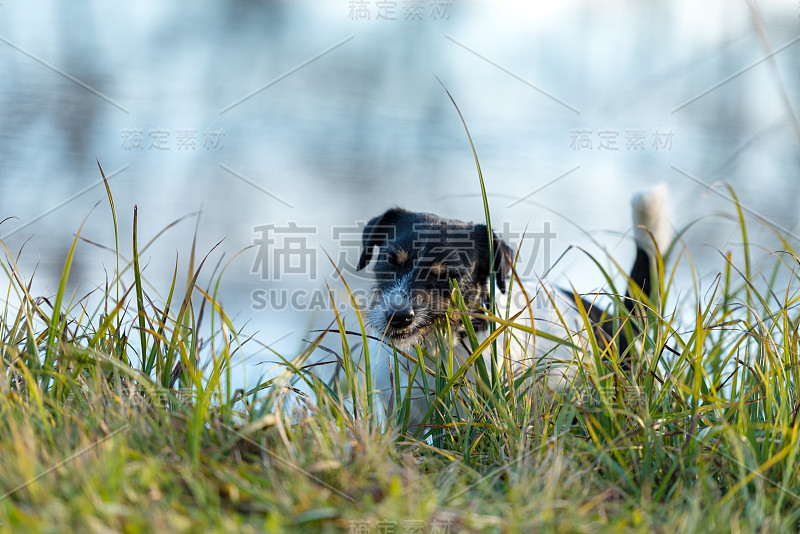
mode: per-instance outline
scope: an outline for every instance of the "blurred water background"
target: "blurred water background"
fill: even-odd
[[[140,245],[183,216],[143,254],[151,297],[165,296],[177,259],[183,275],[195,234],[200,255],[217,245],[199,282],[205,288],[222,254],[228,266],[220,287],[221,302],[236,324],[286,357],[298,353],[311,330],[332,321],[325,283],[341,288],[326,253],[343,269],[354,288],[366,288],[369,281],[351,271],[358,257],[359,224],[394,205],[469,220],[483,220],[475,163],[463,127],[437,76],[452,93],[470,128],[485,177],[495,227],[516,245],[527,228],[522,257],[530,274],[546,270],[570,245],[579,245],[602,258],[605,249],[625,266],[633,259],[628,198],[634,189],[661,182],[669,184],[676,227],[700,219],[684,237],[706,289],[721,264],[720,251],[741,252],[737,224],[716,214],[734,212],[721,181],[731,184],[747,207],[759,260],[781,245],[757,220],[763,217],[790,233],[798,227],[800,151],[797,111],[800,102],[800,5],[792,1],[567,1],[557,2],[423,1],[279,1],[230,0],[222,2],[72,2],[3,0],[0,8],[0,212],[0,236],[27,279],[33,274],[33,295],[52,295],[74,234],[91,211],[81,236],[108,249],[82,242],[78,248],[68,290],[79,296],[103,285],[114,266],[114,231],[95,157],[110,178],[119,219],[122,253],[130,259],[133,206],[138,205]],[[559,264],[578,289],[599,288],[602,278],[586,256],[573,248]],[[276,358],[253,343],[244,353],[248,384]]]

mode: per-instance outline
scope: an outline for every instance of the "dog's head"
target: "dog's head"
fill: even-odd
[[[386,336],[401,348],[420,343],[436,322],[446,318],[451,296],[451,279],[456,281],[469,311],[477,312],[480,306],[486,306],[489,299],[488,283],[490,272],[494,271],[497,286],[504,293],[511,264],[511,249],[493,233],[493,257],[490,257],[487,225],[466,223],[442,218],[432,214],[411,212],[395,207],[368,222],[363,233],[363,250],[356,269],[364,269],[372,259],[376,246],[378,251],[375,269],[376,282],[368,313],[368,320],[373,330],[380,336]],[[473,324],[479,329],[486,326],[483,322],[473,319]],[[459,314],[451,314],[451,322],[460,323]]]

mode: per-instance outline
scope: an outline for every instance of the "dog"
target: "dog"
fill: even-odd
[[[595,336],[605,343],[619,343],[621,355],[632,341],[607,314],[587,300],[538,280],[532,284],[511,280],[514,252],[495,232],[490,235],[486,225],[469,223],[393,207],[368,221],[363,231],[362,249],[357,268],[362,271],[374,259],[374,285],[365,314],[372,333],[382,341],[371,348],[370,355],[376,378],[376,390],[388,413],[393,412],[396,399],[409,392],[408,429],[414,429],[423,422],[432,398],[432,379],[422,376],[426,367],[436,366],[437,359],[452,357],[456,370],[474,353],[469,338],[480,343],[490,335],[490,279],[496,284],[496,317],[511,317],[523,332],[509,327],[500,340],[499,357],[509,359],[516,377],[530,369],[528,376],[543,381],[546,391],[561,391],[573,384],[584,355],[590,351],[588,332],[580,313],[579,302],[589,317]],[[666,187],[661,185],[634,195],[631,202],[637,255],[630,273],[625,305],[632,314],[641,294],[648,295],[653,285],[656,257],[668,244],[670,237]],[[467,313],[454,309],[453,292],[459,291]],[[491,365],[491,353],[487,348],[482,355],[487,366]],[[418,365],[415,353],[427,355],[427,363]],[[474,387],[477,376],[473,373],[466,377]],[[510,296],[506,294],[511,284],[515,286]]]

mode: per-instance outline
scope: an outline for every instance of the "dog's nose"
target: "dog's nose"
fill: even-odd
[[[405,328],[411,325],[414,319],[414,310],[410,307],[395,309],[389,318],[390,324],[393,328]]]

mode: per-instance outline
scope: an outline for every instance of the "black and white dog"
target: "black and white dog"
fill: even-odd
[[[434,361],[444,347],[455,359],[455,369],[471,355],[464,319],[470,321],[479,341],[488,336],[489,279],[492,271],[498,292],[496,299],[498,317],[516,317],[515,321],[547,336],[533,335],[529,332],[513,332],[498,339],[506,343],[498,351],[510,360],[516,373],[533,366],[535,376],[550,390],[558,390],[573,382],[581,359],[578,355],[588,352],[588,338],[572,292],[554,289],[542,281],[522,284],[514,279],[512,295],[507,295],[514,253],[496,234],[492,234],[492,253],[486,225],[467,223],[434,215],[394,208],[368,221],[363,233],[363,249],[357,268],[364,269],[375,256],[375,284],[366,315],[373,333],[384,342],[372,347],[370,355],[376,369],[376,386],[386,407],[391,411],[395,398],[395,380],[405,395],[409,377],[413,374],[409,423],[413,427],[419,423],[427,410],[430,397],[425,390],[421,373],[415,373],[414,346],[419,344]],[[637,256],[629,276],[633,287],[648,293],[655,255],[667,245],[670,237],[665,186],[661,185],[636,194],[632,200],[634,231]],[[597,333],[620,343],[628,342],[616,333],[598,308],[583,301]],[[469,314],[454,313],[451,296],[456,284]],[[390,344],[412,356],[399,358],[399,369],[392,369]],[[626,306],[633,312],[635,295],[629,291]],[[441,332],[450,332],[443,344]]]

